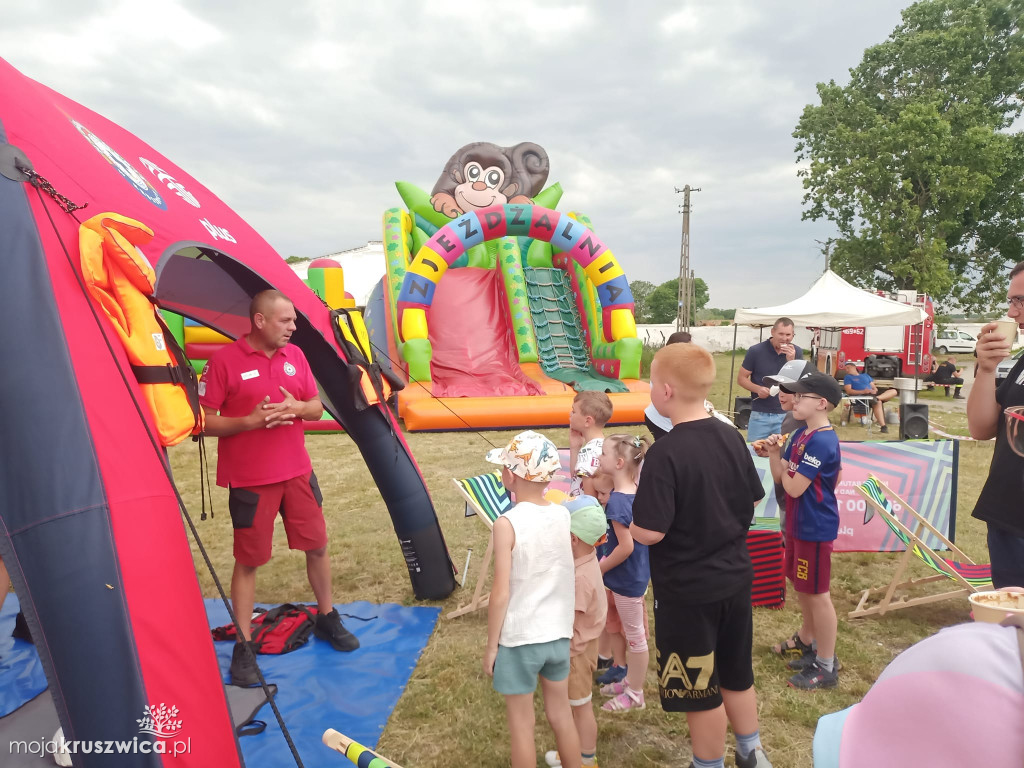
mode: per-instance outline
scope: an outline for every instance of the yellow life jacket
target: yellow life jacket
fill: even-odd
[[[154,302],[155,274],[148,261],[138,248],[152,240],[153,232],[142,223],[110,212],[93,216],[80,226],[79,241],[83,275],[90,294],[110,320],[127,353],[132,368],[153,418],[160,445],[174,446],[190,435],[201,433],[204,425],[203,412],[199,405],[196,375],[162,318]]]
[[[361,312],[357,309],[336,308],[331,311],[336,341],[345,354],[350,377],[353,383],[357,383],[359,396],[356,400],[356,409],[361,410],[379,403],[388,403],[394,391],[404,389],[404,384],[390,371],[382,368],[373,358],[369,336]]]

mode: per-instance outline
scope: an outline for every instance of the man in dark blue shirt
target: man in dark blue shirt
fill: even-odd
[[[877,388],[871,376],[866,373],[859,373],[856,364],[849,361],[845,366],[846,374],[843,380],[843,389],[845,394],[849,396],[873,396],[869,402],[876,422],[880,428],[880,432],[884,433],[888,431],[885,421],[883,403],[897,396],[899,391],[891,387]]]
[[[803,350],[793,343],[795,329],[793,320],[782,316],[773,325],[770,338],[749,348],[742,363],[737,381],[738,385],[752,393],[751,413],[747,433],[747,441],[751,442],[779,433],[785,414],[779,402],[777,394],[773,395],[770,390],[771,382],[764,382],[764,377],[777,375],[786,362],[803,357]]]

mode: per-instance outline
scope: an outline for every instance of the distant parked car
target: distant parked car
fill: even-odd
[[[966,353],[975,354],[977,341],[976,337],[968,333],[954,329],[940,330],[936,335],[936,350],[938,354],[943,355],[951,353]]]
[[[995,376],[997,386],[1005,380],[1014,366],[1024,353],[1024,347],[999,363],[996,368]]]

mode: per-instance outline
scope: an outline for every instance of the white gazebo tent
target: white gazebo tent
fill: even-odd
[[[900,302],[854,287],[830,270],[826,270],[805,294],[783,305],[737,310],[734,319],[734,353],[738,326],[771,327],[779,317],[790,317],[796,325],[821,328],[908,325],[923,323],[927,318],[927,313],[920,307]],[[731,370],[729,400],[731,404],[733,375]],[[733,372],[735,365],[735,355],[733,355]],[[924,340],[922,332],[921,341],[923,347]]]

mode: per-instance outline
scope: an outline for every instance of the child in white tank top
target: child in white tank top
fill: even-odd
[[[484,672],[493,678],[493,688],[505,696],[513,768],[536,765],[533,694],[540,678],[546,716],[555,736],[559,754],[573,756],[562,763],[568,768],[580,766],[580,745],[568,699],[569,643],[573,630],[575,590],[574,560],[571,547],[569,511],[544,499],[544,492],[560,465],[556,446],[537,432],[529,431],[518,434],[505,448],[489,451],[486,460],[502,466],[502,482],[517,504],[496,520],[493,528],[494,580],[489,600],[487,644],[483,661]]]

